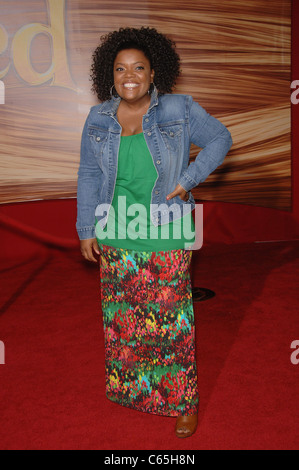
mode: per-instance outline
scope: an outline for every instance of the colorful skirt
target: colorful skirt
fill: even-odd
[[[105,343],[106,395],[112,401],[140,411],[168,416],[189,415],[197,413],[198,399],[195,347],[194,317],[189,269],[192,252],[183,249],[161,252],[141,252],[101,245],[101,294]]]

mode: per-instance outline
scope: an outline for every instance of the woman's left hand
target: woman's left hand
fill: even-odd
[[[167,195],[166,199],[169,200],[176,196],[179,196],[181,200],[186,201],[184,202],[188,201],[189,197],[189,195],[185,190],[179,183],[174,190],[174,191]]]

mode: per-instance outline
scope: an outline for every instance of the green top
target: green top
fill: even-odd
[[[96,236],[99,244],[141,251],[165,251],[185,248],[194,244],[194,224],[191,212],[178,220],[161,226],[155,227],[151,221],[150,212],[151,196],[153,187],[157,178],[157,173],[150,153],[147,146],[143,133],[121,137],[118,159],[118,167],[114,195],[108,217],[107,224],[103,231],[97,222],[96,227]]]

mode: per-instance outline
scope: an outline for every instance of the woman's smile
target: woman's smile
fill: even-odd
[[[127,89],[131,89],[135,88],[139,86],[137,83],[124,83],[123,86],[124,87]]]

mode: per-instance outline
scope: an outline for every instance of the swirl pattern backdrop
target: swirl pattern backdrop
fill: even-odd
[[[91,92],[89,76],[92,53],[104,33],[122,26],[151,26],[170,36],[176,43],[182,62],[182,73],[174,92],[190,94],[210,113],[221,120],[231,131],[234,144],[223,164],[206,181],[192,191],[197,201],[209,200],[240,203],[274,208],[291,211],[291,113],[290,90],[291,68],[291,0],[231,0],[227,3],[220,0],[192,0],[180,1],[132,0],[127,2],[94,0],[0,0],[0,71],[1,89],[0,120],[1,138],[0,165],[1,203],[75,197],[81,133],[89,108],[98,101]],[[191,146],[190,159],[194,158],[197,150]]]

